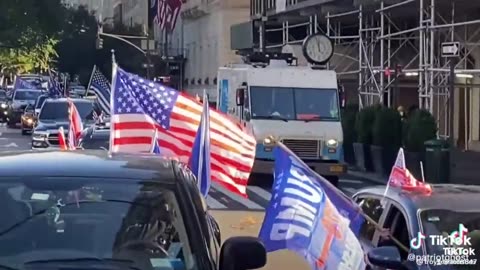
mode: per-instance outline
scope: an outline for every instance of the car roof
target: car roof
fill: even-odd
[[[43,90],[41,89],[15,89],[15,91],[23,92],[30,91],[36,91],[40,92]]]
[[[74,102],[75,103],[94,103],[92,102],[94,101],[81,98],[50,98],[45,101],[45,102],[54,103],[65,103],[69,101],[70,100]]]
[[[174,170],[180,163],[171,158],[159,156],[154,154],[115,154],[111,155],[106,151],[102,150],[50,151],[31,151],[25,151],[7,152],[0,157],[0,183],[3,177],[23,177],[27,176],[46,177],[74,177],[128,179],[143,180],[147,181],[152,180],[160,181],[165,184],[171,184],[175,183],[175,175]]]
[[[441,209],[459,211],[478,209],[478,205],[480,205],[480,186],[476,185],[444,184],[432,184],[432,192],[429,194],[412,191],[405,191],[395,187],[389,187],[386,197],[395,201],[402,205],[402,206],[411,210],[422,209]],[[364,194],[372,194],[380,197],[384,197],[386,186],[374,186],[361,189],[354,195],[356,196]]]

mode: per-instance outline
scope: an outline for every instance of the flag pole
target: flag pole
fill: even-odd
[[[85,89],[84,97],[87,97],[88,93],[88,92],[90,88],[94,73],[96,69],[96,65],[95,64],[92,70],[88,85],[87,86],[86,91]]]
[[[353,205],[358,214],[362,216],[367,221],[375,226],[376,230],[380,231],[384,231],[385,229],[369,216],[363,212],[362,208],[357,204],[350,198],[331,183],[327,181],[325,181],[329,187],[333,188],[334,192],[338,195],[346,202]],[[263,141],[264,145],[273,147],[276,146],[280,147],[290,155],[296,156],[290,149],[281,142],[277,140],[273,135],[271,135],[266,137]],[[397,239],[392,236],[390,231],[389,233],[389,238],[402,249],[407,252],[409,252],[409,248],[405,246]],[[301,164],[305,166],[304,167],[309,169],[313,174],[322,179],[324,179],[318,173],[311,169],[300,159]]]
[[[113,95],[116,84],[117,70],[118,68],[115,57],[115,50],[113,49],[111,50],[112,58],[112,79],[110,97],[110,142],[108,151],[110,156],[112,153],[112,148],[115,136],[114,120],[113,107],[114,104],[113,99]]]
[[[420,165],[422,178],[422,181],[425,182],[425,178],[424,171],[423,163],[424,162],[420,161]]]

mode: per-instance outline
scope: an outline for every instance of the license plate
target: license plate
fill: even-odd
[[[337,165],[332,165],[334,166],[330,166],[330,172],[340,173],[343,172],[343,166]]]

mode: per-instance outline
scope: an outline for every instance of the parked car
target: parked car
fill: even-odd
[[[225,240],[223,246],[218,224],[210,214],[206,201],[200,193],[195,176],[184,164],[158,155],[140,155],[110,154],[104,151],[45,151],[12,153],[0,157],[0,210],[6,218],[0,219],[0,250],[0,269],[138,269],[142,270],[159,269],[243,270],[260,268],[266,264],[266,251],[262,242],[256,237],[237,236]]]

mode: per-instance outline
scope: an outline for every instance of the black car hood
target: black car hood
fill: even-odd
[[[50,133],[54,133],[58,132],[58,130],[61,126],[66,131],[68,131],[69,127],[69,121],[67,120],[63,121],[45,120],[38,120],[37,125],[35,129],[35,131],[49,131]],[[85,120],[83,123],[84,127],[87,127],[93,123],[93,121]]]

